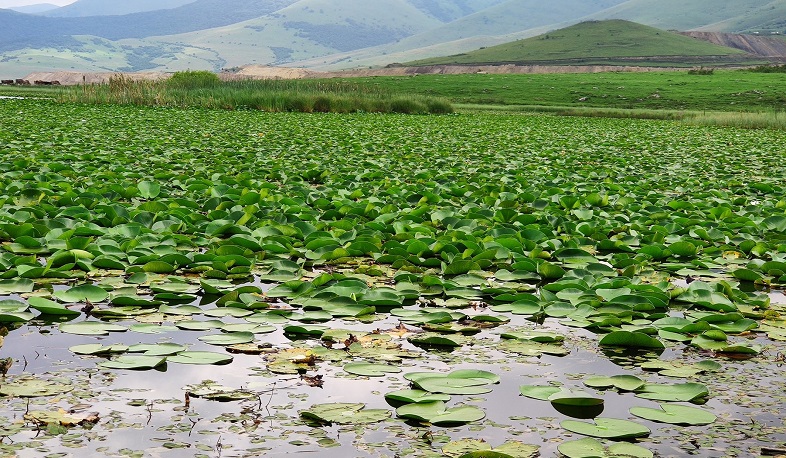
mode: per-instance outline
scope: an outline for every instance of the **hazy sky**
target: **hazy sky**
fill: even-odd
[[[72,3],[77,0],[0,0],[0,8],[5,8],[21,6],[37,4],[45,3],[54,4],[59,6],[63,6]]]

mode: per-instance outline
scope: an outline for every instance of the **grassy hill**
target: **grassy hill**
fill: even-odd
[[[716,61],[718,56],[741,59],[745,56],[741,51],[713,44],[643,25],[621,20],[589,21],[534,37],[452,56],[414,61],[407,65],[476,64],[515,63],[522,64],[617,64],[633,61],[645,65],[693,65],[712,60]]]
[[[314,59],[304,63],[310,66],[316,66],[322,69],[334,69],[348,66],[383,66],[393,62],[402,62],[475,50],[481,47],[493,46],[517,39],[532,37],[550,29],[574,23],[582,17],[620,3],[624,0],[555,0],[545,3],[540,0],[506,0],[496,5],[454,21],[387,45],[329,56],[322,59]]]

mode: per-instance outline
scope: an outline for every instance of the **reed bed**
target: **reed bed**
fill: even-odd
[[[452,105],[443,99],[416,95],[401,94],[371,86],[342,81],[318,80],[253,80],[224,82],[208,72],[182,72],[165,81],[135,81],[121,75],[113,76],[107,84],[78,86],[64,89],[59,96],[60,101],[94,104],[112,104],[178,107],[195,107],[211,109],[241,110],[245,109],[278,112],[327,112],[338,113],[367,112],[421,114],[441,114],[454,112]]]

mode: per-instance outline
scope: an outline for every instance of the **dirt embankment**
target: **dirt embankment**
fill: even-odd
[[[786,40],[779,37],[764,36],[743,34],[735,34],[715,32],[683,32],[684,35],[710,42],[715,44],[729,47],[741,50],[751,54],[763,57],[779,59],[786,61]]]
[[[377,76],[406,76],[422,74],[442,74],[530,74],[565,73],[633,72],[645,72],[670,70],[667,68],[655,67],[593,65],[572,66],[516,65],[496,65],[474,66],[446,65],[414,67],[396,67],[372,69],[358,69],[327,72],[322,72],[295,68],[255,66],[240,67],[236,72],[221,74],[222,79],[230,80],[235,79],[283,79],[316,78],[364,77]]]
[[[88,72],[57,71],[51,72],[35,72],[28,75],[23,79],[32,83],[36,81],[42,81],[51,83],[56,82],[62,85],[99,84],[107,83],[111,77],[121,74],[120,72],[98,72],[94,73]],[[139,72],[135,73],[121,73],[125,77],[134,80],[161,80],[169,77],[169,74],[162,72]]]

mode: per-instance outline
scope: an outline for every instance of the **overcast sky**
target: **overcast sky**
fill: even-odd
[[[59,6],[63,6],[74,2],[76,0],[0,0],[0,8],[6,8],[29,5],[45,3],[54,4]]]

